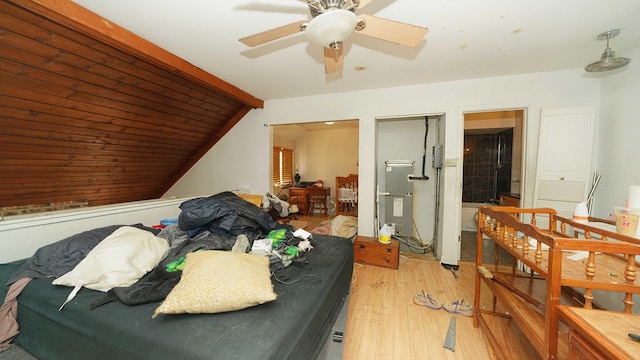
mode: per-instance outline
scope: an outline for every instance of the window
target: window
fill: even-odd
[[[282,185],[287,184],[291,184],[293,181],[293,150],[280,147],[273,147],[273,183]]]

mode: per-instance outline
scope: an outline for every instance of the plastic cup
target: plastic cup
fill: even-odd
[[[616,229],[617,233],[629,236],[635,236],[637,231],[638,226],[638,222],[640,218],[640,209],[634,209],[622,207],[615,207],[616,225]]]

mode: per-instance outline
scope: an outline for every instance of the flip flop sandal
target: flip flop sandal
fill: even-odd
[[[453,301],[450,303],[443,305],[444,310],[450,313],[463,315],[464,316],[473,316],[474,309],[471,304],[468,303],[464,299]]]
[[[437,310],[442,309],[442,305],[434,299],[428,294],[425,295],[424,291],[420,291],[422,292],[414,294],[413,302],[418,305],[425,306],[432,309]]]

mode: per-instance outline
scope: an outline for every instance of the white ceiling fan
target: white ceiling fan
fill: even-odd
[[[311,42],[324,48],[325,72],[330,73],[343,70],[343,42],[352,34],[354,30],[363,35],[405,46],[415,48],[426,34],[428,30],[427,28],[395,21],[366,14],[360,14],[356,16],[355,11],[361,9],[373,0],[299,0],[307,3],[312,20],[302,20],[239,39],[243,43],[248,46],[253,47],[260,45],[304,31]]]

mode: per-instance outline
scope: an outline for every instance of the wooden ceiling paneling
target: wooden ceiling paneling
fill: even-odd
[[[0,132],[0,207],[55,202],[87,200],[91,206],[157,198],[165,192],[252,108],[263,107],[262,101],[203,71],[108,21],[71,2],[50,0],[1,0],[0,5]]]

